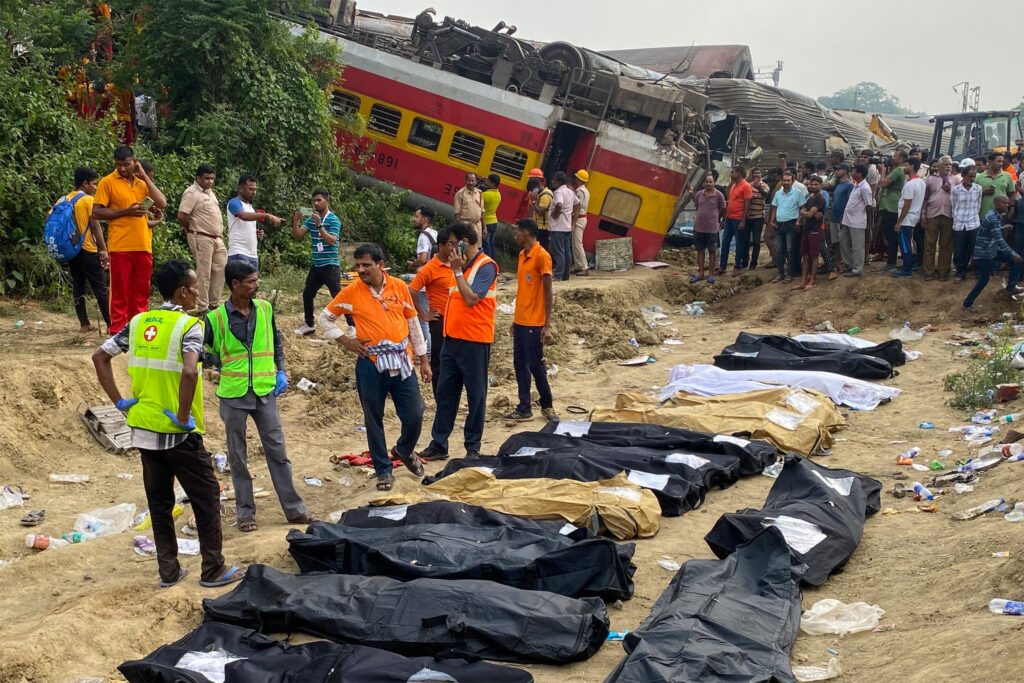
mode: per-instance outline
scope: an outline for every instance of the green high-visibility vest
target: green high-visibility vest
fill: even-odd
[[[209,316],[213,337],[212,350],[219,355],[221,364],[220,381],[216,393],[219,398],[236,398],[244,396],[251,387],[257,396],[264,396],[274,391],[276,380],[276,366],[274,360],[274,344],[272,324],[272,306],[268,301],[261,299],[252,299],[253,313],[256,317],[251,349],[247,348],[230,330],[226,307],[222,304]]]
[[[129,324],[129,347],[128,370],[132,386],[132,395],[139,400],[127,413],[127,422],[129,426],[159,433],[183,433],[187,431],[174,425],[164,413],[165,408],[177,414],[179,387],[183,370],[182,341],[186,332],[202,321],[180,311],[159,309],[141,313],[133,317]],[[205,433],[200,361],[200,378],[197,384],[190,411],[195,423],[195,433]]]

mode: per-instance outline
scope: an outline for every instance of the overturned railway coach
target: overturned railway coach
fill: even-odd
[[[468,172],[501,176],[499,221],[511,224],[528,213],[529,197],[526,189],[529,169],[539,166],[549,178],[558,171],[588,170],[591,198],[583,246],[590,252],[599,239],[631,237],[636,261],[653,259],[675,217],[692,167],[702,159],[703,99],[697,92],[656,83],[659,76],[560,42],[540,47],[512,37],[501,25],[491,32],[448,18],[436,25],[428,12],[408,20],[352,10],[320,24],[321,35],[340,44],[345,69],[331,96],[338,116],[357,114],[366,122],[365,139],[373,144],[360,177],[363,183],[393,185],[408,191],[411,204],[425,203],[450,216],[453,199]]]

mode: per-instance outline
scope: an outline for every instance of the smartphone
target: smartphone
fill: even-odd
[[[303,207],[299,209],[299,211],[303,218],[310,218],[314,212],[312,208]]]
[[[147,197],[143,199],[140,203],[140,207],[148,211],[155,203],[153,199],[147,196]]]
[[[465,255],[468,249],[469,245],[465,242],[459,242],[458,245],[458,249],[461,255]]]

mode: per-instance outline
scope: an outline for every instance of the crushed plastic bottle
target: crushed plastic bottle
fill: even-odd
[[[980,505],[968,509],[963,512],[952,515],[952,519],[959,521],[966,521],[974,519],[994,510],[995,510],[1004,504],[1004,498],[998,498],[987,501]]]
[[[919,423],[919,429],[930,430],[934,429],[934,423],[927,421],[923,421]]]
[[[762,472],[763,475],[774,479],[778,478],[783,469],[784,463],[779,461],[764,468]]]
[[[930,490],[922,484],[918,482],[914,482],[912,486],[915,495],[915,499],[922,500],[926,500],[930,501],[934,499],[934,496]]]
[[[227,471],[227,457],[225,453],[217,453],[213,455],[213,460],[215,468],[217,472],[222,474]]]
[[[630,632],[628,629],[624,631],[609,631],[608,635],[606,640],[611,642],[616,641],[620,641],[624,640],[625,636]]]
[[[995,598],[990,601],[989,606],[989,611],[995,614],[1000,614],[1016,616],[1024,616],[1024,602]]]
[[[1004,515],[1004,520],[1013,523],[1018,523],[1024,521],[1024,502],[1016,502],[1011,512]]]
[[[954,492],[959,495],[961,495],[975,491],[972,485],[961,483],[956,483],[953,487]]]
[[[921,448],[915,446],[901,454],[901,457],[908,458],[912,459],[921,453]]]
[[[704,310],[702,306],[695,302],[690,304],[686,304],[683,309],[683,314],[689,316],[704,316]]]
[[[977,411],[972,418],[972,423],[985,425],[990,423],[996,418],[996,410],[992,409],[985,411]]]
[[[85,474],[55,474],[49,474],[49,481],[56,483],[85,483],[89,482],[89,475]]]

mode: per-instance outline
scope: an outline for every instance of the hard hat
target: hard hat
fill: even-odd
[[[961,170],[966,170],[970,168],[975,166],[974,160],[968,157],[961,160],[959,166]]]
[[[544,178],[544,172],[539,168],[533,168],[528,172],[528,177],[533,178]]]
[[[580,169],[574,174],[577,179],[582,182],[585,183],[589,181],[589,175],[586,170]]]

